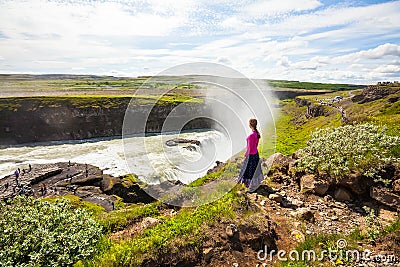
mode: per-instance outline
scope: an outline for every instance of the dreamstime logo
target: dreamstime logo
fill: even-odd
[[[266,245],[263,250],[259,250],[257,253],[257,259],[261,261],[272,261],[273,256],[276,255],[279,261],[300,261],[304,262],[311,261],[317,261],[321,262],[327,260],[328,260],[334,263],[348,262],[365,263],[369,262],[376,263],[399,263],[399,258],[395,255],[376,254],[374,255],[371,251],[367,249],[363,251],[346,249],[347,245],[347,241],[344,239],[339,239],[336,243],[336,248],[332,249],[323,250],[319,253],[313,250],[304,250],[300,253],[299,251],[295,250],[288,251],[284,250],[273,250],[269,251]]]
[[[250,118],[257,118],[261,131],[268,127],[268,138],[275,138],[275,130],[272,110],[270,106],[272,99],[271,91],[267,87],[267,83],[257,84],[237,71],[219,64],[207,63],[190,63],[176,66],[166,70],[146,80],[135,93],[126,109],[122,131],[124,152],[127,165],[131,173],[136,173],[136,170],[144,170],[148,175],[139,175],[139,179],[148,184],[144,188],[149,195],[168,204],[178,206],[195,206],[215,201],[231,190],[236,183],[236,177],[222,177],[205,185],[196,187],[183,185],[175,180],[188,183],[206,174],[207,170],[214,167],[216,160],[224,161],[243,150],[246,144],[246,137],[250,132],[248,122]],[[184,130],[209,128],[210,130],[197,135],[188,133]],[[190,142],[184,146],[180,145],[181,142]],[[137,143],[138,138],[143,141]],[[268,149],[274,151],[274,147]]]

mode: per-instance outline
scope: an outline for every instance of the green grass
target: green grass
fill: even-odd
[[[348,235],[338,234],[327,235],[325,234],[310,235],[306,236],[306,240],[298,245],[295,249],[297,251],[301,254],[304,250],[313,250],[317,253],[317,257],[321,255],[321,250],[338,250],[337,244],[337,240],[342,239],[346,239],[347,245],[344,249],[344,256],[346,250],[359,250],[357,242],[369,243],[370,237],[368,233],[363,235],[359,229],[357,229],[353,231]],[[400,213],[396,221],[390,225],[379,231],[374,240],[374,242],[379,242],[378,239],[388,234],[400,235]],[[321,262],[315,261],[292,261],[282,261],[280,266],[321,266]],[[323,262],[323,266],[331,266],[331,262],[327,261],[327,257],[325,257],[325,261]],[[342,263],[348,266],[352,266],[352,261]]]
[[[109,96],[101,95],[82,95],[70,96],[48,97],[20,97],[0,98],[0,111],[5,110],[13,111],[15,112],[23,108],[28,111],[32,111],[43,108],[71,107],[80,108],[106,108],[104,109],[127,107],[130,102],[134,105],[147,105],[151,104],[164,105],[175,105],[180,103],[199,104],[204,102],[201,99],[179,94],[168,94],[161,97],[150,95],[120,96],[122,95]]]
[[[192,182],[187,186],[191,187],[198,187],[221,178],[230,177],[237,175],[238,167],[239,169],[238,164],[232,162],[228,162],[225,166],[218,171],[213,173],[208,174]]]
[[[306,142],[310,139],[310,135],[316,128],[333,127],[337,127],[341,125],[340,114],[334,112],[326,116],[321,116],[314,118],[306,118],[305,114],[308,107],[300,107],[292,100],[287,100],[282,102],[283,106],[280,113],[277,117],[275,122],[276,130],[276,152],[279,152],[285,155],[289,155],[301,148],[306,147]],[[263,139],[264,142],[267,142],[271,139]],[[266,147],[270,146],[269,144],[265,144]]]
[[[352,90],[364,87],[364,86],[348,84],[329,84],[325,83],[303,82],[296,81],[278,80],[268,80],[268,82],[272,87],[279,88],[301,89],[312,90],[328,90],[337,91],[348,90]]]
[[[101,213],[96,215],[95,218],[106,230],[108,232],[113,232],[118,231],[123,229],[127,226],[135,222],[144,217],[156,217],[160,216],[159,208],[163,205],[159,202],[154,202],[147,204],[133,204],[128,206],[128,207],[117,210],[107,213]]]
[[[166,219],[160,224],[152,228],[145,230],[144,232],[130,240],[112,243],[109,249],[102,254],[86,262],[85,265],[92,266],[140,266],[146,260],[152,259],[156,261],[160,254],[171,252],[182,247],[189,246],[200,249],[203,236],[202,231],[203,227],[211,224],[221,218],[234,218],[234,208],[241,203],[243,197],[239,197],[236,190],[232,190],[221,199],[213,203],[204,205],[196,208],[183,208],[176,216]]]
[[[21,75],[0,75],[0,89],[19,91],[82,91],[82,90],[90,92],[91,91],[108,89],[119,90],[144,89],[152,89],[156,88],[171,89],[191,89],[198,88],[198,85],[188,83],[188,79],[183,77],[155,77],[151,79],[141,77],[137,78],[124,78],[101,76],[95,77],[75,76],[71,76],[71,78],[60,78],[48,77],[44,78],[40,76],[27,76],[21,79]]]
[[[294,100],[286,100],[280,102],[282,106],[280,113],[276,118],[276,143],[276,151],[286,155],[289,155],[297,150],[306,146],[306,142],[310,139],[310,135],[316,128],[335,127],[341,126],[342,124],[339,112],[329,107],[324,107],[327,115],[314,118],[306,118],[305,114],[308,107],[301,107],[296,104]],[[387,99],[400,95],[400,92],[397,87],[392,89],[394,93],[382,99],[362,104],[354,103],[349,99],[334,105],[342,105],[346,111],[347,115],[353,123],[359,123],[368,122],[380,126],[386,126],[388,130],[388,135],[400,135],[400,102],[389,104]],[[348,92],[334,92],[316,96],[302,96],[299,98],[304,98],[309,100],[315,104],[317,99],[331,98],[337,95],[347,96]],[[263,139],[264,145],[270,146],[271,139]],[[356,94],[361,93],[361,89],[353,92]],[[268,153],[264,153],[263,157],[268,156]],[[400,155],[400,148],[398,148],[399,152]]]

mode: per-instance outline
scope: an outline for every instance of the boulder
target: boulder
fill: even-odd
[[[340,187],[336,189],[334,193],[334,197],[336,200],[343,201],[351,201],[352,199],[351,193],[346,189],[342,187]]]
[[[363,176],[361,173],[352,173],[350,174],[342,177],[338,179],[337,184],[341,186],[345,187],[349,189],[353,192],[359,195],[361,195],[368,192],[369,188],[373,185],[373,181],[371,178]]]
[[[313,193],[320,195],[324,195],[327,191],[328,190],[330,185],[327,181],[320,179],[318,179],[315,175],[311,174],[306,174],[300,178],[300,189],[302,193],[310,192]]]
[[[400,196],[389,191],[389,189],[381,187],[371,187],[370,192],[370,197],[381,203],[394,209],[400,210]]]

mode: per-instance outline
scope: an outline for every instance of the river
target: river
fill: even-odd
[[[147,182],[156,182],[160,180],[170,179],[179,180],[184,183],[188,183],[206,174],[207,170],[215,166],[215,160],[225,161],[233,155],[227,137],[219,131],[210,130],[179,133],[159,134],[145,137],[137,136],[126,138],[122,141],[122,137],[102,138],[74,141],[57,141],[42,143],[37,143],[21,145],[0,149],[0,178],[13,173],[16,168],[27,169],[29,164],[33,165],[37,164],[61,162],[74,162],[91,164],[103,169],[105,173],[117,176],[129,173],[134,173]],[[200,146],[193,145],[194,151],[185,148],[190,144],[182,144],[170,147],[165,145],[165,141],[176,137],[197,140],[201,142]],[[126,157],[130,158],[127,162]]]

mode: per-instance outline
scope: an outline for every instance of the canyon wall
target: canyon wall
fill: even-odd
[[[113,98],[101,97],[92,98],[54,97],[30,97],[28,98],[4,98],[0,99],[0,145],[11,145],[25,143],[39,142],[61,140],[75,140],[100,137],[120,136],[122,132],[122,127],[126,109],[131,99],[130,97],[117,97]],[[147,118],[146,132],[160,132],[162,128],[164,120],[174,107],[180,103],[173,102],[171,103],[164,103],[154,106],[150,114]],[[199,118],[188,123],[183,129],[198,129],[211,128],[211,120]],[[147,103],[137,103],[130,110],[135,114],[133,116],[144,117],[144,114],[149,107]],[[199,113],[206,108],[204,104],[198,103],[184,104],[188,114]],[[134,130],[138,133],[143,132],[143,128]],[[176,114],[176,119],[186,114]]]

